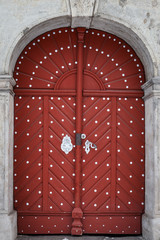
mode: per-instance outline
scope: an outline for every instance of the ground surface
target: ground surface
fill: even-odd
[[[126,237],[122,237],[110,236],[81,236],[83,237],[79,236],[67,236],[69,235],[65,236],[63,235],[59,236],[61,235],[44,236],[28,236],[24,235],[26,236],[18,236],[17,240],[109,240],[113,239],[118,240],[142,240],[142,237],[128,237],[130,236]]]

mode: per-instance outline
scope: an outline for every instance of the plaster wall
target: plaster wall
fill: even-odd
[[[160,191],[159,187],[160,179],[160,164],[159,157],[160,133],[159,129],[160,113],[160,80],[159,82],[160,71],[160,0],[63,0],[0,0],[0,98],[0,227],[0,239],[5,240],[14,240],[16,236],[16,214],[13,210],[13,163],[13,87],[15,83],[12,78],[12,74],[17,58],[27,43],[40,34],[52,29],[67,26],[93,28],[104,30],[114,34],[124,39],[133,47],[143,63],[145,70],[147,83],[143,86],[145,93],[146,127],[146,201],[145,214],[143,220],[143,233],[144,239],[151,240],[159,240],[160,232]]]

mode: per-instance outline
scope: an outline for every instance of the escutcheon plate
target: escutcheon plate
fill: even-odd
[[[64,154],[68,154],[71,150],[72,152],[73,146],[71,140],[71,138],[67,135],[63,137],[61,146],[61,150],[64,152],[66,153]]]

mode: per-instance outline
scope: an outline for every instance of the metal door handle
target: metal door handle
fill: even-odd
[[[85,151],[87,155],[90,151],[90,148],[92,148],[96,150],[97,150],[97,148],[96,144],[93,143],[88,140],[86,140],[85,145]]]

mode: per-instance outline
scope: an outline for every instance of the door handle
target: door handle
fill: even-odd
[[[96,144],[93,143],[88,140],[86,140],[85,145],[85,151],[87,155],[90,151],[90,148],[97,150],[97,148]]]

